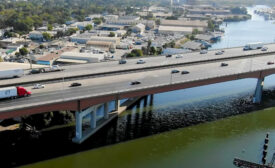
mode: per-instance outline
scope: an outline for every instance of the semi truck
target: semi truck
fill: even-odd
[[[243,49],[244,50],[252,50],[261,49],[263,47],[263,43],[261,42],[258,42],[254,43],[250,43],[245,45]]]
[[[12,69],[10,70],[0,70],[0,79],[4,79],[11,78],[20,77],[24,75],[24,70],[22,69]]]
[[[16,98],[24,97],[32,95],[31,94],[31,92],[26,90],[24,87],[19,86],[17,87],[10,87],[0,88],[0,99],[4,99],[11,98],[11,99]]]
[[[57,65],[53,65],[49,67],[40,68],[32,69],[30,72],[30,74],[44,73],[51,72],[61,71],[64,70]]]

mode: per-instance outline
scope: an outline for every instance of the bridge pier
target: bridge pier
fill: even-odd
[[[117,99],[115,101],[115,111],[118,111],[120,106],[120,101],[121,100]]]
[[[154,96],[152,93],[150,96],[150,106],[154,105],[153,104]]]
[[[262,94],[264,82],[264,78],[258,78],[257,84],[255,90],[255,92],[253,98],[253,103],[259,104],[260,103],[262,98]]]
[[[74,142],[80,144],[87,139],[101,128],[108,123],[117,116],[117,113],[110,113],[109,102],[105,102],[107,103],[92,106],[84,110],[79,111],[75,112],[75,123],[76,121],[75,127],[76,125],[75,132],[75,137],[71,140]],[[88,123],[87,120],[85,122],[89,124],[89,128],[87,128],[83,129],[83,123],[84,119],[88,116],[89,118]],[[97,114],[98,109],[101,107],[102,105],[103,107],[103,116],[99,117]],[[119,101],[116,101],[117,106],[119,107]]]

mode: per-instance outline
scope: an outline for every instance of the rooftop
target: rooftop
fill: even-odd
[[[207,27],[208,25],[206,21],[194,20],[162,20],[161,23],[161,25],[168,26],[172,26],[172,25],[176,26],[189,27]]]

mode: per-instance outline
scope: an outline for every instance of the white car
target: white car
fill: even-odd
[[[201,49],[200,54],[207,54],[207,50],[202,50]]]
[[[138,59],[137,64],[142,64],[147,63],[143,60],[139,60]]]
[[[218,51],[214,54],[217,55],[221,55],[225,52],[221,51]]]
[[[34,89],[40,89],[45,87],[45,85],[39,84],[35,84],[33,88]]]

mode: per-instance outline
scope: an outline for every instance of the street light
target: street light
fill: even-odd
[[[171,69],[170,81],[170,84],[172,84],[172,78],[173,74]]]

